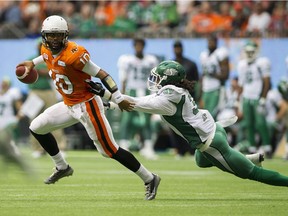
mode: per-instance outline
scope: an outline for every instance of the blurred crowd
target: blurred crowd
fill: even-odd
[[[273,1],[269,0],[261,1],[252,0],[236,1],[218,1],[172,0],[110,1],[101,0],[99,1],[66,1],[68,0],[49,1],[45,0],[35,1],[24,0],[20,1],[8,0],[10,1],[0,1],[0,38],[35,38],[39,37],[39,29],[41,29],[41,24],[45,17],[56,14],[65,18],[70,24],[70,38],[100,38],[104,37],[121,38],[132,37],[136,35],[140,35],[144,37],[200,37],[212,33],[218,33],[219,36],[232,37],[252,37],[256,36],[273,37],[287,37],[288,33],[288,5],[287,1]]]

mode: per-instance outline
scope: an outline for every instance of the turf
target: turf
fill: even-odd
[[[279,216],[288,214],[288,188],[271,186],[256,182],[240,179],[214,168],[203,169],[196,167],[193,157],[187,157],[176,160],[172,154],[161,154],[159,159],[155,161],[147,161],[136,153],[136,157],[149,169],[161,176],[162,180],[155,201],[144,201],[144,188],[141,180],[135,175],[114,161],[101,156],[95,151],[69,151],[67,160],[75,171],[72,177],[64,178],[53,185],[44,185],[43,180],[51,174],[53,165],[51,160],[48,156],[38,159],[27,158],[30,162],[35,175],[27,177],[16,166],[7,166],[1,162],[0,187],[0,216],[7,216],[47,216],[60,216],[65,215],[74,216],[99,215],[108,216],[112,215],[123,216],[161,215],[165,216],[206,215],[242,215],[262,215],[275,215]],[[265,168],[276,170],[288,176],[288,163],[280,159],[273,159],[264,161]]]

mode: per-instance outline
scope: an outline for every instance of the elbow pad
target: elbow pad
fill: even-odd
[[[101,81],[103,84],[112,94],[118,90],[118,89],[117,85],[113,79],[110,75],[107,75],[105,78],[101,79]]]

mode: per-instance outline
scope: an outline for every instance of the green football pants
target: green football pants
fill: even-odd
[[[243,98],[243,119],[247,128],[246,127],[247,138],[251,146],[256,146],[255,136],[256,130],[258,131],[262,141],[262,145],[270,145],[270,139],[268,127],[265,117],[265,115],[258,112],[257,111],[258,105],[259,107],[258,100],[251,100]]]
[[[213,140],[211,144],[208,149],[203,152],[196,150],[195,154],[196,162],[198,166],[203,168],[215,166],[224,171],[233,174],[238,177],[245,179],[248,179],[261,182],[266,184],[278,186],[288,186],[288,177],[282,175],[277,172],[262,168],[255,165],[241,153],[230,147],[227,141],[227,135],[225,131],[221,126],[217,124],[216,132]]]
[[[217,111],[218,113],[218,106],[220,95],[220,89],[218,89],[213,91],[207,92],[203,92],[202,96],[204,105],[204,109],[206,109],[210,112],[214,119],[216,119]]]

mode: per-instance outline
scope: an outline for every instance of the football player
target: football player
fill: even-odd
[[[19,111],[22,104],[22,95],[21,91],[17,88],[11,87],[11,81],[9,77],[3,77],[0,88],[0,154],[6,162],[10,162],[15,164],[19,166],[22,170],[26,172],[30,172],[29,166],[26,162],[19,150],[14,140],[15,132],[18,122],[18,118],[15,114]]]
[[[201,88],[201,102],[202,106],[210,112],[215,119],[216,119],[217,114],[223,105],[224,101],[225,89],[225,83],[229,76],[229,61],[228,50],[224,47],[218,47],[218,41],[217,37],[213,35],[209,35],[207,39],[208,43],[208,50],[201,52],[200,57],[200,61],[202,69]]]
[[[270,111],[268,113],[267,111],[266,119],[270,133],[271,143],[272,144],[274,143],[272,150],[274,152],[276,145],[280,140],[283,135],[288,119],[287,120],[288,110],[288,85],[287,80],[283,79],[278,82],[277,88],[270,89],[267,95],[266,105],[266,109]]]
[[[250,146],[248,149],[250,153],[254,153],[258,151],[264,151],[268,157],[272,157],[272,149],[270,144],[270,140],[269,133],[265,117],[266,113],[265,104],[266,97],[270,87],[270,69],[271,65],[269,59],[265,57],[257,57],[258,49],[258,45],[252,41],[248,41],[244,47],[244,56],[246,57],[239,61],[237,66],[239,88],[239,95],[242,95],[243,103],[243,120],[246,126],[247,139],[248,139]],[[261,139],[262,144],[259,150],[255,138],[256,130],[259,134]]]
[[[73,42],[68,40],[69,31],[67,22],[60,16],[53,15],[46,18],[43,22],[41,32],[43,41],[43,45],[41,49],[41,55],[35,58],[31,61],[26,61],[19,64],[28,67],[29,71],[36,65],[45,62],[49,70],[49,74],[52,79],[56,89],[62,95],[63,101],[51,106],[33,120],[29,127],[32,134],[54,161],[56,168],[52,175],[43,182],[47,184],[52,184],[62,178],[73,174],[73,169],[66,161],[59,150],[57,142],[51,132],[57,129],[68,127],[80,121],[85,128],[89,136],[93,141],[99,153],[106,157],[114,159],[139,176],[145,184],[146,193],[145,200],[151,200],[155,198],[158,186],[160,182],[160,177],[150,172],[129,152],[118,146],[114,139],[111,128],[105,116],[103,104],[101,98],[88,91],[88,85],[86,81],[94,77],[99,78],[104,85],[112,93],[112,99],[119,107],[122,110],[130,111],[134,104],[124,99],[112,77],[92,61],[91,61],[89,52],[83,47]]]
[[[148,54],[144,54],[145,40],[141,38],[135,38],[133,41],[133,45],[135,53],[133,54],[125,54],[120,56],[118,60],[118,64],[120,81],[122,86],[122,93],[129,95],[138,97],[143,96],[149,94],[146,83],[150,70],[158,65],[158,60],[155,55]],[[156,159],[157,155],[155,154],[153,146],[155,139],[152,139],[153,130],[151,130],[151,114],[146,114],[134,112],[124,112],[121,117],[121,121],[120,125],[121,131],[119,144],[124,148],[130,148],[129,140],[133,140],[140,130],[140,136],[143,140],[143,146],[140,150],[140,154],[149,159]]]
[[[198,166],[204,168],[215,166],[224,171],[233,174],[238,177],[257,181],[271,185],[280,186],[288,186],[288,177],[267,169],[257,166],[255,162],[260,162],[261,154],[257,153],[252,155],[248,158],[238,151],[229,146],[227,139],[227,135],[223,127],[231,125],[237,121],[237,118],[232,118],[215,123],[213,118],[209,111],[203,109],[199,109],[189,92],[193,87],[195,83],[187,80],[185,71],[182,65],[174,61],[164,61],[151,71],[149,78],[149,89],[157,91],[155,93],[147,96],[139,97],[133,97],[124,95],[124,98],[135,103],[133,110],[143,112],[151,113],[160,115],[162,120],[167,123],[169,127],[186,140],[187,140],[192,147],[196,148],[195,157]],[[91,91],[103,96],[107,100],[112,94],[103,88],[94,90],[98,85],[94,85],[94,83],[90,83],[91,87]],[[250,160],[254,157],[254,163]],[[115,107],[112,102],[111,107]]]

